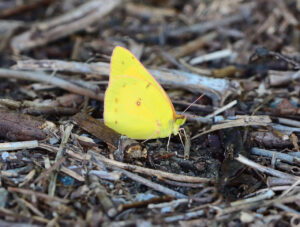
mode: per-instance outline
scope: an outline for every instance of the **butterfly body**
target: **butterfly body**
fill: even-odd
[[[104,120],[106,125],[121,134],[133,139],[147,139],[164,138],[177,133],[179,128],[185,121],[185,117],[176,114],[173,105],[164,90],[138,60],[127,50],[121,47],[116,47],[113,53],[111,61],[111,69],[109,85],[105,93],[104,112]]]

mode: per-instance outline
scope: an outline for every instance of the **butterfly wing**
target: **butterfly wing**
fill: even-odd
[[[128,75],[136,77],[149,82],[154,86],[155,86],[165,99],[167,99],[173,111],[174,118],[174,120],[176,115],[175,110],[172,103],[170,99],[158,82],[155,79],[147,70],[137,58],[128,50],[122,47],[118,46],[114,49],[111,59],[110,83],[116,78],[121,76]]]
[[[150,139],[167,137],[172,133],[174,121],[173,114],[173,110],[168,101],[162,94],[158,88],[151,81],[145,80],[138,76],[134,75],[124,75],[115,78],[109,85],[106,91],[105,97],[104,114],[105,124],[116,131],[133,139]]]

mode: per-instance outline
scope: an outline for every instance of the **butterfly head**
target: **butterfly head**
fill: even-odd
[[[175,122],[173,126],[173,134],[176,135],[177,135],[179,130],[180,126],[184,124],[186,120],[186,117],[182,115],[176,115],[175,120]]]

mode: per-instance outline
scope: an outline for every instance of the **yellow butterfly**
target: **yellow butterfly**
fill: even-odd
[[[180,126],[185,123],[186,117],[181,115],[177,115],[170,99],[161,86],[132,53],[128,50],[122,47],[117,46],[114,50],[111,59],[110,67],[111,67],[109,84],[105,94],[104,107],[104,121],[106,125],[121,134],[133,139],[151,139],[168,137],[172,134],[177,135]]]

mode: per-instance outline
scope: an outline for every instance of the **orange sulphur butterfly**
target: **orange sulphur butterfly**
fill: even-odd
[[[133,139],[151,139],[168,137],[172,134],[177,135],[179,128],[185,122],[186,117],[176,114],[174,107],[169,97],[160,85],[132,53],[128,50],[122,47],[117,46],[114,50],[111,59],[110,68],[111,66],[109,84],[105,94],[104,107],[104,121],[106,125],[121,134]]]

